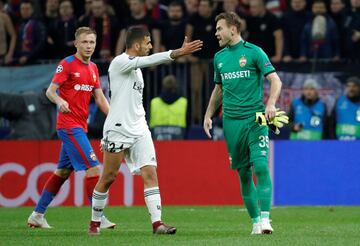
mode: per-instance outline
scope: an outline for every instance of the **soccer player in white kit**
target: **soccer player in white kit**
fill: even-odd
[[[141,68],[148,67],[172,61],[177,58],[200,50],[202,46],[202,41],[196,40],[188,43],[186,37],[181,48],[158,53],[148,56],[152,47],[150,34],[144,27],[131,27],[127,32],[126,43],[126,51],[120,55],[114,58],[109,67],[110,101],[110,109],[104,125],[102,144],[102,148],[104,152],[103,168],[103,172],[99,180],[94,189],[92,201],[92,216],[88,232],[91,236],[100,234],[100,223],[102,214],[107,201],[109,188],[116,178],[121,162],[125,158],[127,165],[132,173],[141,175],[144,183],[144,196],[146,205],[150,215],[154,234],[176,234],[176,228],[163,223],[161,219],[161,201],[156,169],[157,164],[154,147],[150,132],[145,117],[145,111],[143,107],[143,93],[144,83]]]

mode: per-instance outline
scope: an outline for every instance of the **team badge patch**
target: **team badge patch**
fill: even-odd
[[[58,65],[56,69],[56,73],[59,73],[63,71],[63,66],[62,65]]]
[[[241,56],[239,61],[240,67],[244,67],[246,65],[247,61],[244,55],[242,56]]]
[[[94,152],[91,152],[90,154],[90,158],[94,161],[96,161],[97,160],[96,156]]]

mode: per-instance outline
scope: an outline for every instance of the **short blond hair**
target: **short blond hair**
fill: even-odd
[[[85,26],[77,28],[76,32],[75,33],[75,39],[78,39],[80,35],[85,33],[86,34],[95,34],[93,35],[97,36],[97,34],[95,30],[89,27],[86,27]]]
[[[216,16],[215,21],[216,23],[220,20],[224,19],[228,27],[233,26],[235,26],[237,30],[238,33],[240,33],[241,27],[241,20],[239,16],[234,12],[224,12]]]

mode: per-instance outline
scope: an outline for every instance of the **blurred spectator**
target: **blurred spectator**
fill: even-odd
[[[346,31],[345,29],[347,12],[343,0],[331,0],[330,3],[330,12],[329,14],[334,21],[337,27],[339,35],[340,53],[341,58],[346,56],[346,53],[345,55],[346,47]]]
[[[15,54],[18,64],[22,65],[34,62],[41,54],[43,50],[45,42],[46,37],[46,33],[44,25],[39,21],[33,18],[33,5],[31,1],[22,1],[20,6],[21,20],[21,24],[18,30],[16,50],[15,49]]]
[[[118,38],[119,30],[117,19],[113,16],[108,13],[106,3],[102,0],[92,0],[91,7],[91,14],[83,19],[83,21],[79,23],[79,26],[88,26],[93,29],[97,31],[97,45],[94,53],[92,57],[95,58],[99,58],[104,60],[109,61],[115,56],[115,52],[116,42]]]
[[[163,21],[167,19],[167,8],[165,5],[161,4],[160,4],[158,0],[146,0],[146,8],[148,13],[151,17],[154,20],[159,22]]]
[[[291,128],[290,139],[297,140],[319,140],[324,139],[328,137],[328,126],[329,126],[327,114],[326,105],[319,97],[318,92],[319,86],[317,82],[313,79],[307,79],[304,83],[303,88],[303,92],[300,98],[294,99],[291,105],[289,114],[290,126]]]
[[[287,8],[287,1],[285,0],[265,0],[265,6],[267,10],[268,11],[276,16],[276,17],[281,18],[283,13]]]
[[[162,33],[161,31],[162,50],[172,50],[182,46],[184,39],[186,23],[184,19],[183,7],[180,1],[172,1],[168,7],[168,20],[164,21],[161,26]]]
[[[116,49],[116,55],[117,55],[123,52],[125,48],[126,29],[132,26],[145,26],[150,31],[153,45],[153,52],[156,53],[160,51],[161,43],[161,33],[159,28],[158,23],[153,20],[150,15],[147,14],[145,7],[145,0],[129,0],[130,18],[126,21],[123,29],[121,30],[119,38],[117,42]]]
[[[339,38],[338,31],[335,23],[332,18],[328,16],[325,2],[322,0],[314,0],[312,5],[312,9],[313,19],[306,24],[302,33],[301,44],[301,56],[299,60],[304,63],[308,59],[314,58],[327,59],[331,59],[334,61],[338,61],[340,57],[340,53]]]
[[[92,0],[85,0],[84,3],[84,12],[78,19],[79,23],[80,22],[84,21],[84,19],[90,16],[91,12]]]
[[[284,54],[283,61],[286,62],[290,62],[296,60],[300,57],[300,50],[301,36],[303,29],[305,25],[311,18],[311,13],[306,10],[306,0],[291,0],[291,9],[287,10],[284,14],[282,20],[282,25],[284,33],[284,49],[283,56]]]
[[[191,93],[192,119],[195,124],[201,124],[203,112],[202,111],[203,104],[202,97],[203,85],[205,82],[205,88],[209,88],[209,60],[213,58],[215,52],[219,50],[218,42],[215,36],[215,27],[213,7],[213,0],[200,0],[198,11],[199,12],[190,17],[189,21],[186,27],[186,35],[189,40],[203,40],[204,42],[202,50],[197,52],[190,56],[188,58],[191,63],[191,83],[190,81]]]
[[[114,9],[115,15],[118,19],[120,29],[122,29],[126,22],[126,21],[130,16],[130,12],[129,8],[128,1],[111,0],[107,0],[107,3],[113,7]]]
[[[240,6],[238,0],[223,0],[222,11],[220,12],[232,12],[236,13],[240,18],[241,16],[241,29],[240,31],[242,32],[246,30],[246,23],[244,19],[243,19],[246,15],[246,14],[242,12],[239,6]]]
[[[56,131],[55,132],[56,112],[56,106],[48,100],[48,99],[45,95],[45,90],[38,93],[16,94],[4,93],[0,93],[0,117],[3,117],[10,121],[11,132],[10,133],[10,139],[50,139],[54,138]]]
[[[250,9],[251,15],[246,18],[248,41],[252,43],[261,47],[264,51],[270,58],[272,62],[277,63],[281,61],[283,52],[283,32],[280,25],[280,22],[276,16],[266,10],[263,0],[250,0]]]
[[[185,16],[188,18],[192,16],[198,12],[199,0],[184,0],[185,7],[186,11],[185,12]]]
[[[239,0],[239,4],[238,6],[239,10],[243,15],[244,16],[250,16],[250,0]]]
[[[177,79],[173,75],[169,75],[164,77],[162,83],[162,91],[160,96],[156,97],[151,100],[150,111],[150,128],[152,132],[154,140],[161,140],[184,139],[186,126],[187,110],[187,100],[184,96],[183,98],[178,91]]]
[[[56,20],[58,16],[59,10],[59,8],[60,0],[46,0],[45,11],[44,19],[45,25]]]
[[[60,4],[59,11],[60,15],[53,23],[48,29],[48,41],[51,46],[53,51],[50,58],[55,58],[59,59],[61,58],[75,53],[74,42],[74,34],[76,30],[77,22],[74,16],[74,11],[72,3],[70,0],[63,0]]]
[[[3,10],[5,2],[5,0],[0,0],[0,65],[3,64],[9,64],[12,62],[16,43],[16,32],[13,24],[11,19],[8,14],[4,11]]]
[[[339,97],[335,104],[334,110],[332,111],[331,120],[332,130],[336,138],[340,140],[351,140],[360,139],[360,77],[351,77],[347,79],[345,91],[345,95]]]
[[[55,26],[55,24],[58,18],[59,8],[59,0],[46,0],[44,14],[42,20],[43,24],[44,24],[47,31],[47,35],[43,53],[42,54],[41,58],[51,59],[54,58],[54,53],[56,52],[57,48],[54,44],[54,42],[49,33],[49,30],[53,30]]]
[[[346,44],[347,50],[346,51],[347,57],[354,61],[360,62],[360,0],[352,0],[350,1],[351,5],[351,10],[346,19],[345,26],[346,30],[347,30],[346,40]]]

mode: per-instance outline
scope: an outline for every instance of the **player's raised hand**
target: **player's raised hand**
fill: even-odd
[[[57,104],[60,111],[60,112],[65,113],[70,113],[71,111],[69,107],[68,101],[67,103],[65,100],[62,100]]]
[[[187,36],[185,36],[184,41],[181,48],[172,51],[171,55],[171,58],[175,59],[179,57],[191,54],[202,49],[203,43],[203,41],[199,40],[195,40],[191,42],[188,42],[188,40]]]
[[[203,123],[203,127],[206,134],[209,138],[212,138],[210,131],[212,128],[212,122],[211,118],[205,118]]]
[[[201,50],[203,45],[203,41],[199,40],[195,40],[191,42],[188,42],[188,40],[187,36],[185,36],[184,41],[182,47],[182,48],[184,51],[184,55],[187,55],[195,52]]]

